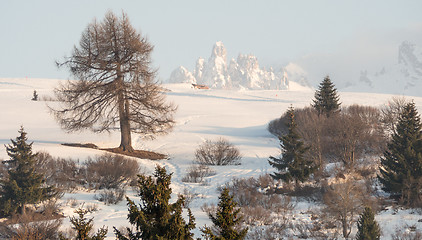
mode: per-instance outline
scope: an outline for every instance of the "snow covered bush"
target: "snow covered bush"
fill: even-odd
[[[196,183],[203,183],[205,177],[213,176],[217,173],[206,165],[196,164],[198,165],[192,165],[187,169],[186,174],[182,179],[183,182]]]
[[[104,202],[104,204],[109,205],[113,205],[118,203],[123,200],[123,198],[125,194],[125,190],[123,189],[103,189],[99,194],[94,196],[94,198],[101,202]]]
[[[40,239],[59,239],[59,229],[62,223],[62,218],[53,218],[53,220],[51,215],[35,214],[30,213],[22,215],[14,215],[11,217],[9,222],[4,222],[0,223],[0,239],[13,239],[17,240]]]
[[[391,235],[391,239],[394,240],[418,240],[422,239],[422,232],[419,230],[417,230],[415,225],[409,226],[406,224],[407,225],[397,228],[395,233]]]
[[[241,157],[239,150],[225,139],[221,138],[214,142],[210,140],[206,140],[203,144],[199,146],[195,153],[195,159],[197,163],[205,165],[240,165],[240,161]]]
[[[233,194],[233,199],[241,209],[241,213],[245,223],[249,225],[252,230],[254,227],[264,225],[272,225],[277,222],[277,227],[279,230],[287,228],[289,221],[288,217],[295,207],[295,204],[292,202],[290,197],[272,193],[274,192],[271,188],[275,185],[275,181],[268,175],[264,175],[257,178],[234,178],[231,182],[225,185]]]

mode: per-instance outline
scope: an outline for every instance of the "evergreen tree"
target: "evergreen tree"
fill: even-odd
[[[274,179],[278,180],[280,179],[286,182],[295,181],[298,185],[298,181],[303,182],[307,180],[311,174],[317,170],[317,168],[311,159],[305,159],[305,153],[309,150],[309,146],[307,148],[301,140],[296,128],[297,126],[294,117],[294,111],[293,107],[290,107],[287,112],[288,118],[288,133],[280,138],[280,144],[282,152],[281,158],[277,158],[270,156],[269,164],[279,171],[271,175]]]
[[[85,216],[88,211],[83,209],[78,209],[75,211],[78,215],[78,217],[70,217],[70,221],[73,226],[72,227],[76,232],[76,236],[75,240],[101,240],[105,239],[106,236],[108,231],[106,228],[102,228],[98,230],[96,234],[89,236],[93,228],[93,218],[92,218],[88,220]],[[68,239],[61,235],[59,240],[68,240]]]
[[[326,76],[322,82],[320,83],[319,88],[315,93],[315,98],[312,105],[315,108],[319,115],[325,114],[328,117],[334,113],[339,111],[340,105],[339,101],[339,97],[337,93],[337,91],[334,85],[331,81],[329,77],[330,76]]]
[[[421,197],[420,190],[422,186],[422,127],[419,116],[416,109],[415,105],[412,101],[404,107],[400,116],[395,130],[385,152],[383,157],[381,157],[380,175],[378,177],[383,186],[383,190],[392,194],[400,198],[405,204],[412,205],[419,204]]]
[[[369,207],[365,207],[364,211],[360,217],[359,221],[358,222],[358,231],[356,237],[357,240],[379,240],[380,238],[380,228],[378,224],[375,219],[374,214],[371,208]]]
[[[128,234],[126,236],[115,228],[115,232],[118,239],[123,240],[146,239],[159,240],[182,239],[193,239],[193,235],[190,231],[195,228],[194,218],[189,208],[188,211],[189,221],[187,224],[182,216],[182,210],[185,200],[181,195],[173,205],[169,203],[172,191],[170,187],[171,179],[171,174],[167,174],[165,168],[157,166],[153,177],[149,176],[140,175],[138,183],[139,191],[139,195],[141,199],[141,203],[139,207],[131,200],[127,197],[129,211],[128,218],[130,223],[136,227],[136,233],[127,227]]]
[[[3,215],[9,215],[18,211],[21,214],[25,214],[25,204],[35,204],[53,197],[57,194],[56,190],[51,186],[45,186],[44,176],[36,171],[35,165],[36,163],[36,155],[32,151],[32,143],[28,144],[26,134],[23,127],[19,131],[20,135],[15,140],[11,140],[12,143],[5,147],[10,159],[3,162],[7,165],[8,171],[8,176],[0,180],[0,210]]]
[[[209,217],[214,225],[213,228],[215,231],[208,227],[201,229],[203,235],[206,239],[217,240],[237,240],[244,239],[247,233],[248,229],[240,229],[236,227],[242,220],[242,218],[238,216],[241,209],[236,209],[237,203],[233,201],[233,196],[230,195],[227,187],[225,187],[221,193],[219,199],[218,207],[215,215],[209,213]]]

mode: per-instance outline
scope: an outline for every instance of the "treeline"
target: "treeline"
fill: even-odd
[[[398,98],[391,100],[384,109],[367,106],[354,105],[341,107],[340,98],[330,78],[326,77],[320,85],[311,106],[300,109],[289,108],[281,117],[270,122],[267,129],[272,133],[280,138],[281,157],[270,157],[269,162],[276,170],[271,176],[277,180],[281,180],[285,183],[284,188],[290,188],[289,194],[297,194],[305,189],[308,195],[322,202],[325,206],[322,212],[329,215],[334,220],[333,224],[342,230],[343,237],[348,238],[351,233],[356,214],[363,211],[365,207],[378,210],[383,197],[377,193],[379,187],[390,195],[398,204],[408,207],[422,207],[422,194],[419,190],[422,186],[422,125],[414,103]],[[296,182],[294,186],[288,187],[291,182]],[[380,239],[364,237],[358,239]],[[319,226],[327,230],[327,226]]]

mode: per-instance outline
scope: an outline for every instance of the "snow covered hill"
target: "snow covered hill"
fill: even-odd
[[[227,61],[227,52],[222,42],[217,42],[214,46],[211,55],[207,61],[200,57],[196,62],[196,66],[193,72],[188,71],[185,67],[181,66],[172,72],[168,82],[173,83],[192,83],[206,85],[212,88],[221,89],[237,89],[241,88],[252,89],[271,89],[276,90],[288,88],[289,82],[287,78],[287,74],[283,68],[277,69],[270,68],[269,70],[260,67],[256,56],[239,54],[237,60],[231,59],[229,63]]]
[[[270,155],[277,156],[280,152],[278,139],[268,133],[266,127],[269,121],[278,117],[291,105],[297,108],[310,105],[314,92],[295,83],[291,84],[289,90],[225,90],[219,89],[201,90],[193,89],[189,83],[164,84],[164,87],[171,91],[166,92],[168,99],[178,105],[175,129],[168,135],[159,137],[151,142],[138,135],[133,136],[134,148],[156,151],[170,155],[170,160],[153,161],[142,159],[137,159],[146,173],[152,173],[156,164],[166,167],[173,175],[172,179],[173,199],[186,189],[196,195],[190,206],[196,219],[196,237],[200,237],[199,228],[210,224],[208,217],[200,208],[205,203],[217,203],[218,197],[217,188],[234,178],[256,177],[260,175],[273,172],[267,161]],[[22,124],[28,133],[29,140],[34,142],[33,147],[35,151],[45,150],[54,156],[84,161],[89,157],[102,154],[100,150],[68,147],[59,144],[66,142],[93,143],[101,147],[117,147],[120,139],[118,132],[96,134],[86,131],[75,133],[65,133],[55,121],[46,104],[54,104],[54,102],[38,101],[31,101],[33,90],[37,91],[41,99],[48,99],[52,94],[52,89],[59,84],[61,80],[47,79],[0,79],[0,145],[7,144],[18,135],[18,130]],[[222,136],[239,148],[242,155],[241,165],[212,167],[217,174],[207,178],[207,184],[185,183],[181,181],[194,159],[194,150],[206,139],[214,140]],[[114,205],[106,205],[94,199],[95,191],[80,191],[65,194],[61,201],[63,211],[66,216],[74,215],[74,211],[77,206],[98,206],[98,211],[91,213],[87,217],[94,217],[95,227],[107,226],[109,230],[108,237],[114,240],[113,227],[128,226],[126,201]],[[395,228],[404,224],[422,226],[418,221],[421,216],[404,210],[394,214],[389,210],[377,216],[386,239],[394,232]],[[360,104],[380,107],[391,99],[392,95],[340,92],[342,105]],[[311,216],[303,213],[309,208],[314,208],[313,202],[298,202],[294,213],[297,220],[310,221]],[[422,97],[413,97],[418,110],[422,113]],[[0,159],[8,159],[5,148],[0,147]],[[127,193],[130,199],[137,200],[136,192],[129,189]],[[64,228],[70,226],[68,219],[64,219]],[[209,74],[205,70],[202,74]]]

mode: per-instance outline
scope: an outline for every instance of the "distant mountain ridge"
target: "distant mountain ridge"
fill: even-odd
[[[359,80],[356,84],[341,90],[376,92],[385,93],[414,96],[422,96],[422,48],[408,41],[403,41],[398,48],[398,54],[397,63],[391,66],[386,66],[374,73],[370,73],[366,70],[362,71]]]
[[[247,55],[239,54],[236,60],[234,58],[227,62],[227,52],[222,42],[216,42],[213,48],[211,55],[208,59],[208,61],[202,58],[197,59],[195,69],[191,72],[183,66],[181,66],[174,70],[168,80],[169,83],[189,83],[206,85],[212,88],[223,89],[238,89],[242,88],[251,89],[271,89],[275,90],[280,89],[288,89],[289,83],[287,73],[284,68],[279,68],[275,70],[271,68],[268,70],[260,67],[257,57],[253,55]]]

